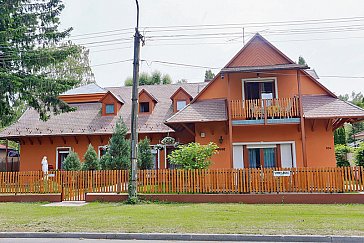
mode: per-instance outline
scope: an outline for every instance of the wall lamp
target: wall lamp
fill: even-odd
[[[224,137],[220,136],[219,141],[220,144],[224,143],[223,142],[223,138]]]

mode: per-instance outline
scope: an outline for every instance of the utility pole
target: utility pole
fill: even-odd
[[[137,199],[137,153],[138,133],[137,129],[138,107],[138,91],[139,73],[140,51],[140,42],[142,39],[142,35],[140,34],[138,29],[139,25],[139,5],[138,0],[135,0],[137,8],[137,24],[135,29],[134,42],[134,50],[133,73],[133,80],[132,93],[131,128],[131,166],[129,176],[128,198],[130,202],[135,202]]]

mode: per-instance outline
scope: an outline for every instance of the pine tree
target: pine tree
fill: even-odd
[[[100,168],[100,163],[96,152],[94,148],[90,143],[85,154],[84,155],[84,161],[82,166],[82,170],[99,170]]]
[[[210,70],[206,70],[205,73],[205,80],[212,80],[215,76],[215,74]]]
[[[62,166],[63,170],[70,171],[77,171],[81,170],[81,164],[79,159],[78,154],[72,151],[71,151],[63,162]]]
[[[148,138],[144,138],[146,139],[140,141],[138,145],[138,165],[139,169],[144,170],[153,168],[153,163],[152,159],[153,159],[150,146],[150,142]]]
[[[109,170],[113,170],[128,169],[130,164],[130,142],[126,138],[127,133],[128,129],[122,119],[120,118],[116,125],[115,130],[109,142],[107,154],[108,158],[105,162],[105,167]]]
[[[68,105],[57,98],[59,94],[77,85],[77,81],[64,79],[54,79],[47,76],[47,73],[42,71],[49,66],[64,62],[71,55],[78,51],[74,45],[65,46],[64,48],[54,48],[54,45],[58,47],[62,40],[69,36],[72,29],[72,27],[59,32],[60,19],[59,17],[64,7],[61,0],[44,0],[40,1],[20,0],[2,0],[0,3],[0,126],[5,126],[14,120],[17,111],[13,104],[17,101],[33,108],[40,113],[40,118],[44,120],[48,118],[50,112],[57,113],[73,110]]]

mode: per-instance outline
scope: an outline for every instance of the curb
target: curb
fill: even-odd
[[[133,240],[160,240],[183,241],[248,241],[252,242],[256,241],[275,242],[364,242],[364,237],[356,236],[328,236],[312,235],[306,236],[302,235],[252,235],[230,234],[179,234],[157,233],[150,233],[146,234],[136,233],[54,233],[32,232],[27,233],[23,232],[0,232],[0,238],[72,238],[95,239]]]

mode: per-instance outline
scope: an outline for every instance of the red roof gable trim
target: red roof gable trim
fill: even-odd
[[[158,100],[151,94],[147,91],[148,90],[143,89],[139,92],[139,96],[144,92],[145,93],[154,101],[157,103],[158,103]]]
[[[99,102],[101,102],[109,95],[110,95],[116,99],[116,100],[122,104],[126,103],[125,102],[122,98],[114,94],[113,92],[109,91],[103,96],[105,97],[101,98]]]
[[[228,62],[224,68],[228,68],[241,54],[243,51],[247,49],[252,42],[257,40],[257,39],[264,42],[264,43],[270,47],[290,63],[293,64],[295,64],[295,62],[288,57],[282,52],[267,40],[258,33],[256,33],[238,53]]]
[[[181,87],[179,87],[172,95],[170,98],[172,101],[174,96],[175,96],[181,91],[188,95],[191,99],[192,97],[186,90]]]

